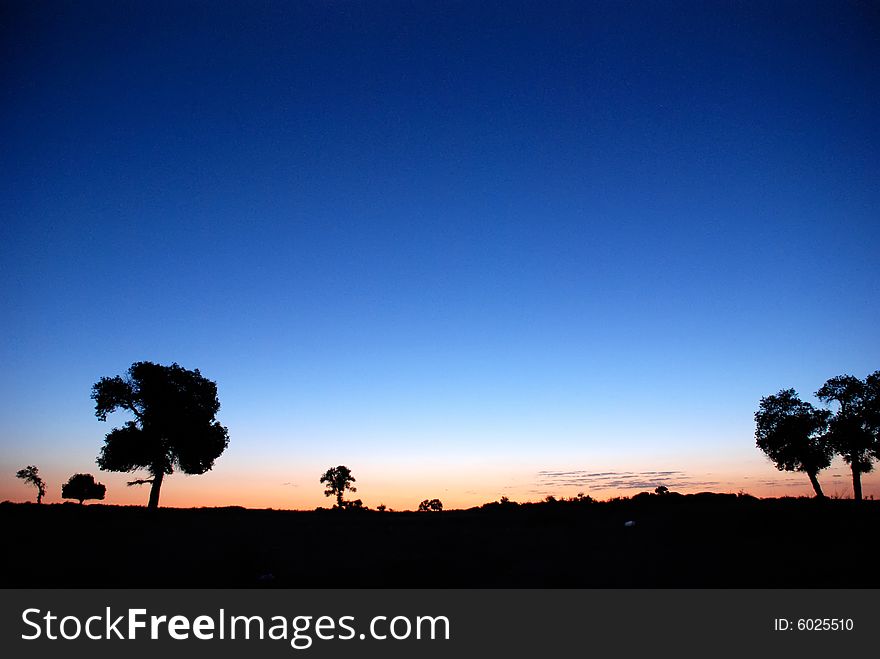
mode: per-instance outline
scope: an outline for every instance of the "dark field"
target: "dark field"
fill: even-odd
[[[238,509],[158,509],[68,504],[0,504],[4,555],[0,584],[4,587],[873,587],[880,587],[880,502],[824,501],[805,499],[760,500],[732,495],[644,496],[601,503],[562,502],[427,513],[400,513],[365,511],[320,511],[308,512]]]

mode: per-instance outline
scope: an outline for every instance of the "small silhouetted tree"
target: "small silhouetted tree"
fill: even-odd
[[[825,403],[837,403],[837,411],[829,420],[827,438],[828,442],[850,467],[852,473],[853,491],[855,500],[862,500],[861,474],[870,472],[873,468],[873,461],[879,457],[880,447],[878,443],[878,389],[880,389],[880,371],[876,371],[863,381],[852,375],[842,375],[830,379],[816,392],[816,396]]]
[[[387,506],[383,503],[381,503],[377,506],[377,510],[380,512],[384,512],[387,510]]]
[[[20,470],[16,473],[16,477],[25,481],[25,483],[32,485],[37,488],[37,503],[41,504],[43,496],[46,494],[46,487],[43,479],[39,476],[37,467],[30,465],[25,468]]]
[[[343,498],[345,491],[356,492],[357,488],[350,485],[357,481],[352,475],[350,469],[343,465],[328,469],[320,478],[320,482],[325,484],[325,496],[335,496],[337,500],[337,506],[340,510],[344,508]]]
[[[818,498],[825,498],[818,480],[818,472],[830,465],[834,450],[825,438],[830,411],[814,408],[810,403],[801,401],[794,389],[787,389],[761,399],[758,410],[755,414],[756,428],[755,434],[757,447],[766,454],[780,471],[799,471],[807,474]]]
[[[441,512],[443,508],[442,502],[439,499],[435,498],[430,500],[424,500],[419,504],[418,511],[421,512]]]
[[[659,486],[655,488],[654,493],[661,496],[664,495],[668,495],[669,493],[668,487],[664,485],[659,485]]]
[[[78,500],[81,506],[84,500],[104,500],[106,489],[105,485],[96,482],[93,475],[89,474],[74,474],[66,483],[62,485],[62,498]]]
[[[177,470],[187,474],[202,474],[211,469],[228,444],[228,431],[214,419],[220,407],[216,383],[203,377],[198,370],[187,370],[175,363],[167,366],[146,362],[135,362],[124,377],[103,378],[93,386],[92,397],[96,405],[96,417],[105,422],[108,414],[118,409],[131,413],[135,419],[108,433],[96,462],[101,470],[127,472],[146,469],[151,478],[131,481],[129,485],[151,484],[148,508],[157,508],[163,478]]]

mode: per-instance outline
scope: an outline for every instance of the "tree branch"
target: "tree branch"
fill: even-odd
[[[139,479],[128,482],[127,485],[130,486],[147,484],[151,484],[154,482],[152,478],[150,479]]]
[[[139,410],[136,407],[133,399],[128,399],[128,409],[134,414],[137,419],[143,423],[143,417]]]

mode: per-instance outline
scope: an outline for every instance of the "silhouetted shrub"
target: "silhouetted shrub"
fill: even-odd
[[[500,499],[492,502],[488,502],[476,508],[485,510],[496,509],[513,509],[520,506],[519,502],[512,501],[506,496],[502,496]]]
[[[361,499],[355,499],[357,500],[350,501],[346,500],[341,503],[342,508],[346,510],[366,510]]]

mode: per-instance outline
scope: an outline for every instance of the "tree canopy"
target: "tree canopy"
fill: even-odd
[[[29,465],[25,468],[20,470],[16,473],[16,477],[25,481],[25,483],[33,485],[37,488],[37,502],[39,505],[46,493],[46,488],[45,483],[39,475],[37,466]]]
[[[358,490],[350,484],[357,481],[352,475],[350,469],[343,465],[330,468],[321,476],[320,482],[325,484],[325,496],[336,496],[337,500],[337,507],[342,510],[345,506],[343,499],[345,489],[355,493]]]
[[[443,506],[441,500],[436,498],[428,500],[428,499],[421,501],[418,508],[418,512],[442,512]]]
[[[817,497],[824,497],[817,476],[819,471],[828,467],[833,456],[833,449],[825,437],[830,411],[814,408],[810,403],[802,401],[794,389],[787,389],[761,399],[758,410],[755,415],[756,427],[755,437],[757,447],[765,453],[779,470],[804,472],[808,475]]]
[[[163,478],[177,470],[187,474],[202,474],[211,469],[228,444],[228,431],[215,418],[220,407],[216,383],[203,377],[198,369],[189,371],[175,363],[167,366],[146,362],[135,362],[124,377],[105,377],[93,386],[92,395],[96,408],[95,415],[104,422],[108,414],[120,409],[131,413],[135,418],[109,432],[97,460],[98,467],[107,471],[130,472],[145,468],[151,478],[134,480],[130,484],[151,483],[151,489],[148,507],[157,508]]]
[[[62,485],[62,498],[69,499],[78,500],[81,506],[84,500],[104,500],[106,489],[105,485],[96,482],[94,476],[90,474],[79,473],[71,476],[68,482]]]

